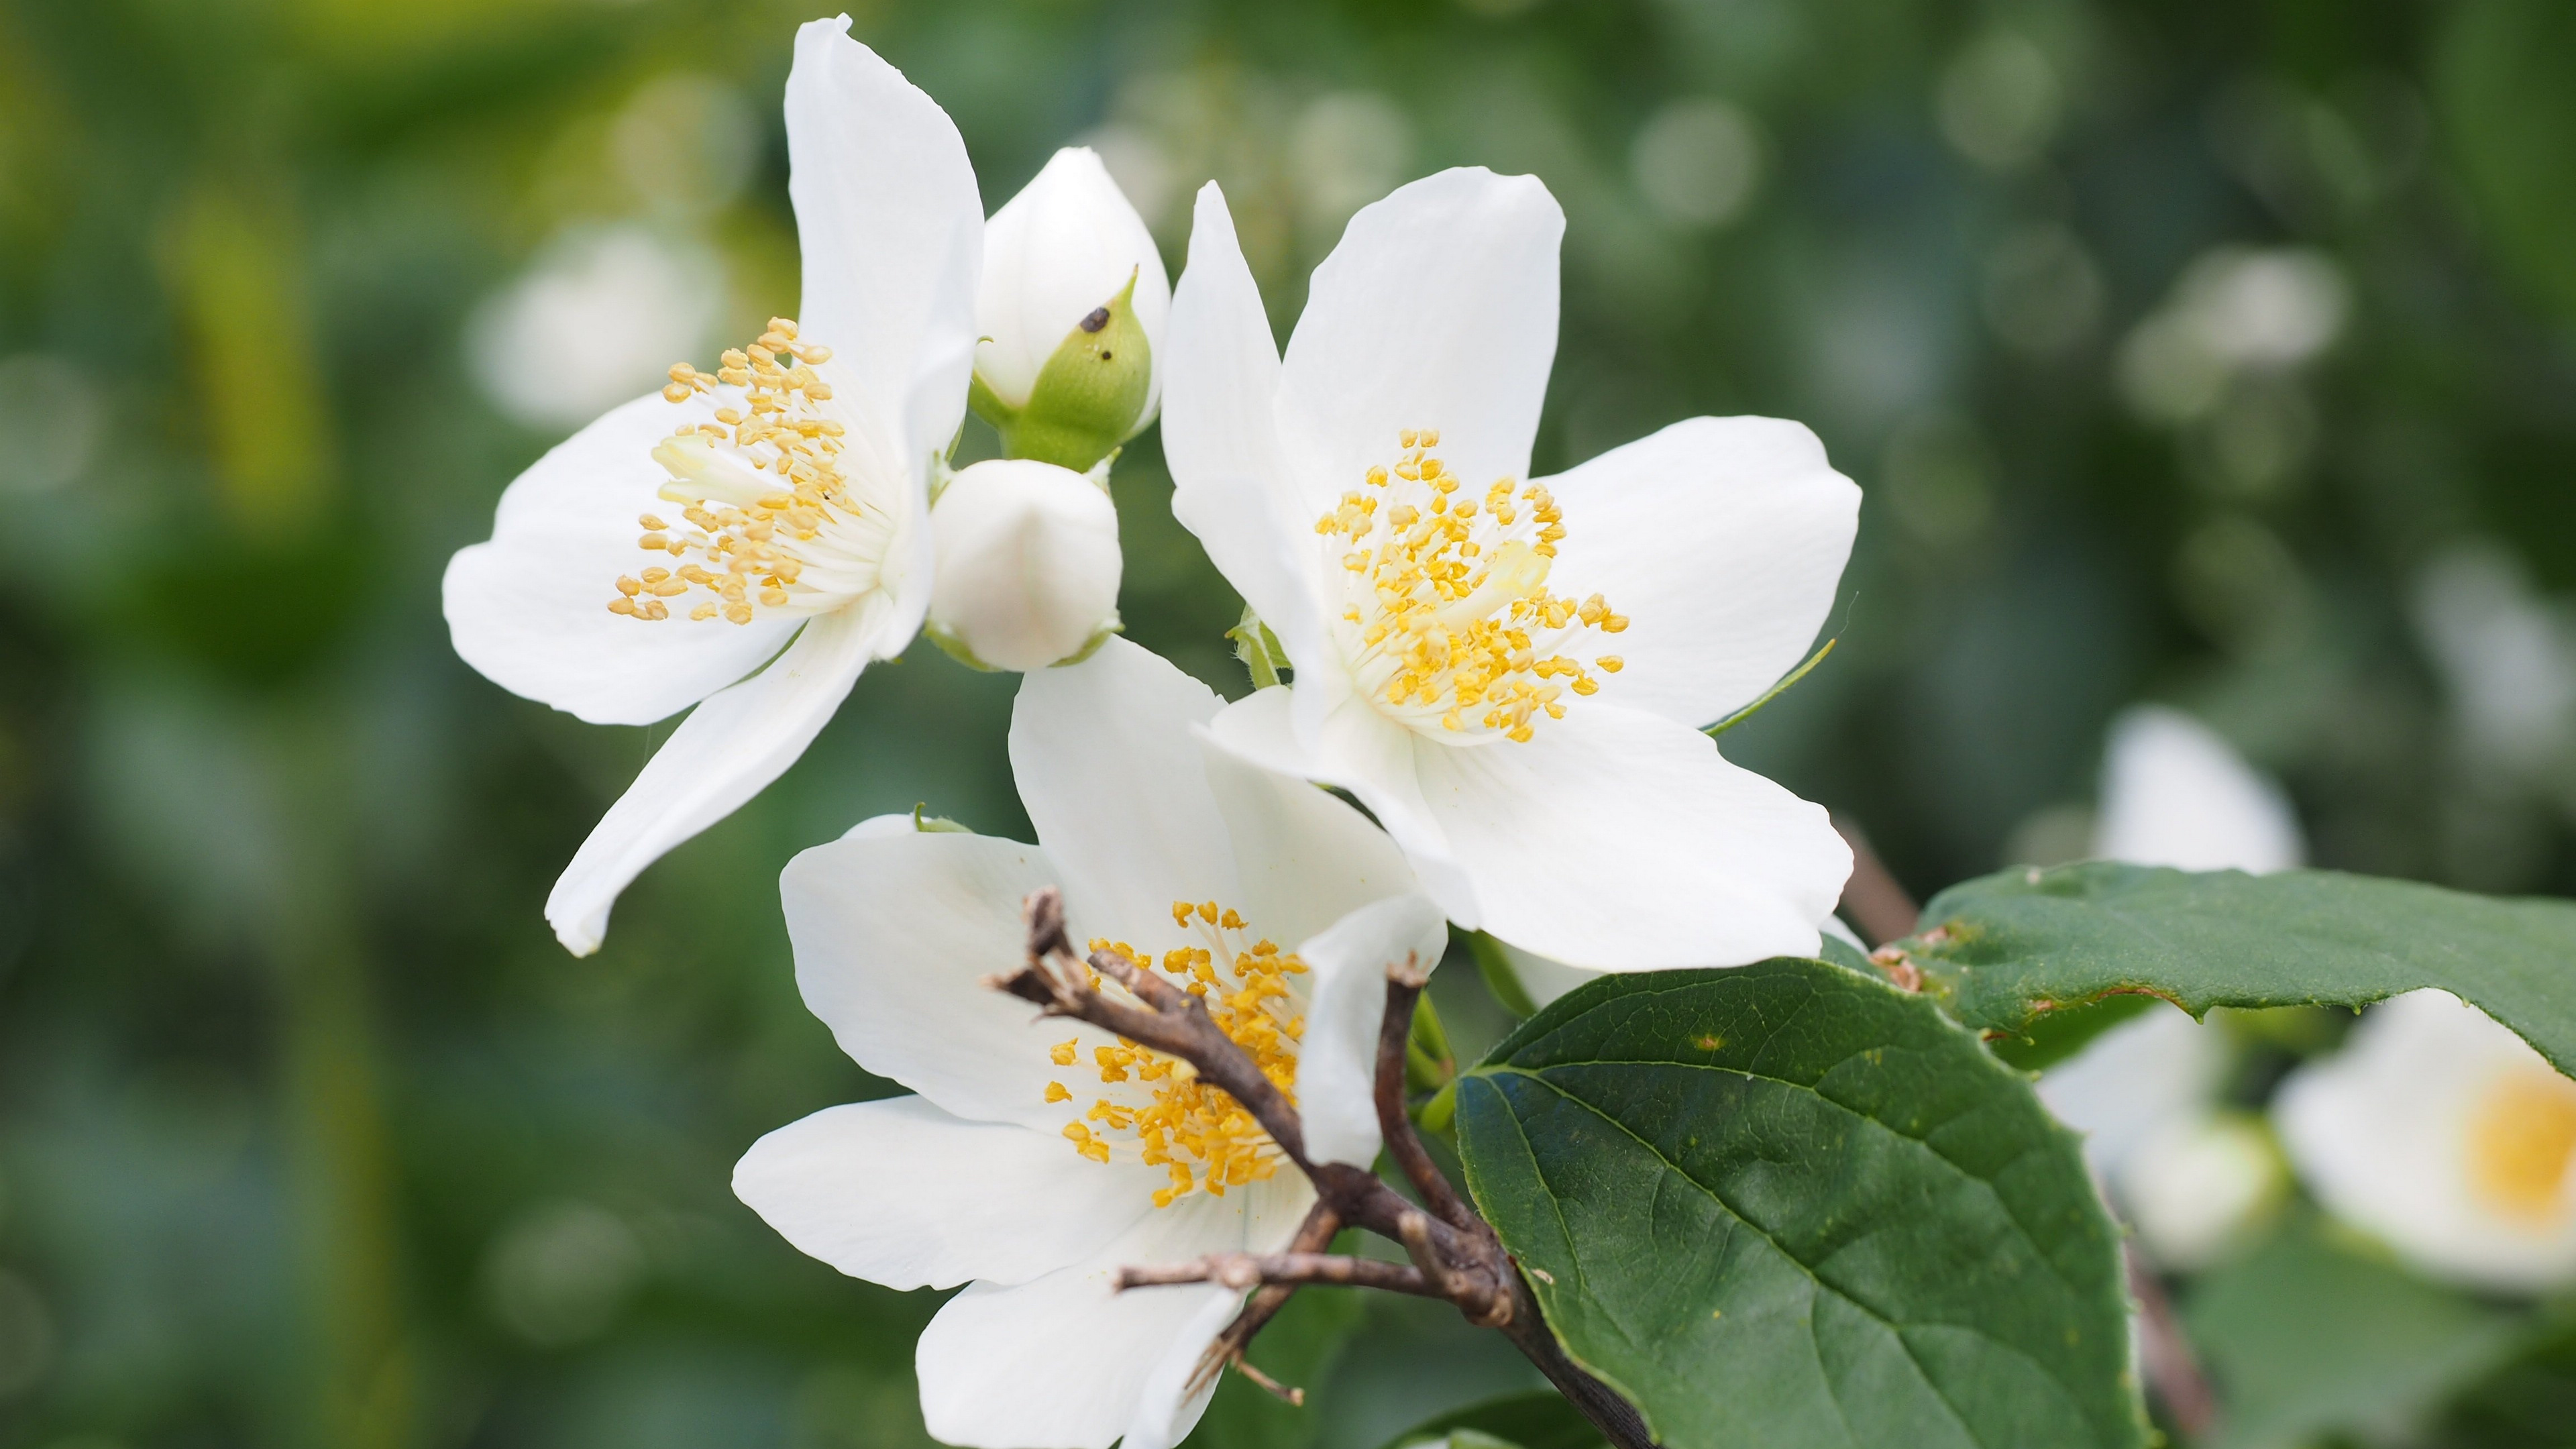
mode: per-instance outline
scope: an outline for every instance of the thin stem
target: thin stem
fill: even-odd
[[[1854,866],[1839,903],[1861,934],[1875,947],[1912,934],[1919,920],[1920,908],[1871,847],[1865,835],[1851,823],[1838,817],[1833,823],[1852,851]]]
[[[1077,960],[1065,935],[1061,896],[1049,886],[1027,898],[1027,964],[1011,975],[988,978],[987,985],[1033,1002],[1047,1015],[1074,1017],[1184,1061],[1247,1110],[1315,1187],[1318,1199],[1285,1253],[1215,1255],[1186,1263],[1128,1267],[1116,1276],[1119,1289],[1203,1282],[1254,1292],[1242,1311],[1214,1340],[1191,1380],[1195,1390],[1228,1362],[1290,1402],[1302,1402],[1302,1392],[1282,1387],[1244,1360],[1245,1347],[1299,1286],[1312,1283],[1373,1288],[1446,1299],[1473,1323],[1500,1329],[1618,1449],[1655,1449],[1636,1408],[1568,1358],[1549,1331],[1528,1284],[1493,1231],[1431,1162],[1405,1111],[1405,1074],[1412,1022],[1428,972],[1413,958],[1388,966],[1388,996],[1377,1056],[1373,1096],[1386,1146],[1431,1211],[1418,1207],[1368,1169],[1345,1163],[1309,1161],[1295,1107],[1243,1049],[1218,1027],[1199,998],[1108,950]],[[1403,1244],[1412,1263],[1400,1264],[1323,1252],[1344,1225],[1366,1229]],[[1104,977],[1121,985],[1130,1000],[1112,999],[1095,984]]]
[[[1464,1229],[1481,1226],[1481,1220],[1461,1198],[1432,1161],[1414,1129],[1405,1099],[1407,1055],[1415,1009],[1428,978],[1418,968],[1389,966],[1387,994],[1376,1065],[1375,1105],[1386,1150],[1431,1210],[1450,1225]]]
[[[1309,1284],[1372,1288],[1429,1297],[1446,1296],[1417,1267],[1348,1255],[1302,1252],[1268,1254],[1231,1253],[1210,1255],[1181,1263],[1121,1268],[1112,1280],[1113,1290],[1207,1282],[1242,1291],[1265,1285],[1298,1286]]]

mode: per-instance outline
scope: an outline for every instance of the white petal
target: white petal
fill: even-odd
[[[2576,1281],[2576,1157],[2564,1162],[2554,1203],[2541,1215],[2499,1212],[2475,1186],[2472,1161],[2480,1112],[2493,1109],[2490,1094],[2517,1072],[2554,1077],[2544,1059],[2513,1033],[2449,993],[2421,989],[2372,1008],[2336,1055],[2294,1070],[2274,1099],[2271,1113],[2289,1158],[2318,1199],[2337,1215],[2382,1237],[2412,1264],[2432,1274],[2485,1287],[2525,1292]]]
[[[2070,1059],[2047,1069],[2034,1088],[2058,1120],[2085,1136],[2085,1155],[2098,1174],[2111,1178],[2139,1146],[2167,1125],[2204,1116],[2213,1103],[2229,1059],[2223,1034],[2169,1005],[2157,1002],[2145,1015],[2107,1030]]]
[[[649,622],[608,612],[618,576],[638,573],[655,559],[638,548],[641,515],[676,512],[656,494],[669,475],[649,454],[683,422],[712,421],[712,401],[669,404],[657,393],[622,405],[554,448],[510,485],[499,503],[492,540],[458,551],[445,573],[442,602],[455,650],[473,668],[510,691],[602,724],[645,724],[664,718],[741,679],[780,649],[796,626],[793,619],[760,618],[745,626],[677,617]]]
[[[1437,965],[1447,944],[1447,921],[1427,897],[1407,894],[1366,905],[1295,948],[1312,973],[1306,1032],[1301,1045],[1295,1086],[1309,1157],[1366,1168],[1375,1161],[1382,1140],[1374,1100],[1377,1046],[1384,1015],[1388,967],[1408,962],[1426,971]]]
[[[1084,1054],[1112,1038],[1083,1024],[1039,1017],[1029,1004],[981,985],[986,976],[1016,970],[1025,960],[1020,904],[1027,893],[1056,880],[1056,870],[1036,847],[974,835],[945,832],[847,838],[802,852],[781,875],[782,900],[803,998],[849,1056],[870,1071],[899,1082],[954,1116],[1054,1132],[1073,1114],[1044,1102],[1047,1084],[1075,1070],[1052,1065],[1049,1046],[1076,1038]]]
[[[1147,1215],[1124,1235],[1084,1261],[1018,1287],[971,1285],[943,1308],[920,1338],[915,1357],[926,1426],[934,1438],[975,1449],[1099,1449],[1137,1428],[1139,1419],[1187,1432],[1205,1403],[1177,1396],[1182,1378],[1167,1368],[1176,1355],[1192,1363],[1227,1319],[1239,1295],[1218,1287],[1166,1287],[1111,1294],[1110,1278],[1122,1266],[1172,1262],[1220,1251],[1273,1251],[1285,1244],[1313,1196],[1302,1178],[1285,1171],[1276,1179],[1215,1198],[1195,1194]],[[1166,1449],[1178,1436],[1138,1434],[1137,1449]],[[1147,1403],[1149,1387],[1161,1402]]]
[[[1829,467],[1821,443],[1800,423],[1758,417],[1690,419],[1594,458],[1547,483],[1563,511],[1567,533],[1549,580],[1550,591],[1577,600],[1599,591],[1632,623],[1618,636],[1582,635],[1584,650],[1623,657],[1623,672],[1602,678],[1604,699],[1694,726],[1708,724],[1758,697],[1802,660],[1828,616],[1856,529],[1861,494],[1853,483]]]
[[[709,698],[686,718],[587,838],[547,898],[546,917],[567,949],[584,956],[600,945],[615,898],[648,864],[748,801],[795,762],[829,719],[869,661],[882,631],[882,612],[863,604],[812,619],[785,652],[758,674]]]
[[[1852,861],[1822,808],[1720,758],[1714,742],[1700,732],[1644,712],[1596,706],[1543,722],[1529,743],[1456,748],[1425,740],[1415,745],[1422,793],[1485,910],[1485,929],[1515,944],[1572,965],[1607,971],[1738,965],[1776,955],[1814,956],[1819,947],[1818,924],[1833,910]]]
[[[2296,818],[2278,786],[2255,770],[2216,732],[2180,711],[2146,705],[2123,712],[2110,729],[2104,767],[2101,806],[2094,847],[2101,858],[2198,871],[2232,869],[2260,873],[2297,867],[2304,860],[2304,843]]]
[[[1306,307],[1285,354],[1279,393],[1281,429],[1309,525],[1345,491],[1360,486],[1368,466],[1394,461],[1403,429],[1437,429],[1442,459],[1474,488],[1498,478],[1524,478],[1557,339],[1562,211],[1538,179],[1459,167],[1407,185],[1354,214],[1339,244],[1313,275]]]
[[[898,1289],[951,1287],[971,1279],[1007,1284],[1026,1282],[1097,1252],[1152,1209],[1151,1194],[1164,1185],[1165,1172],[1136,1163],[1101,1164],[1082,1158],[1063,1137],[1008,1124],[968,1122],[914,1095],[826,1109],[763,1136],[735,1167],[734,1194],[798,1249],[849,1275]]]
[[[922,469],[933,452],[945,449],[961,424],[975,336],[973,305],[982,262],[983,209],[962,140],[944,110],[867,47],[849,38],[847,17],[809,22],[799,29],[785,103],[791,185],[803,256],[802,337],[834,350],[830,373],[838,404],[861,418],[908,471]]]
[[[1604,973],[1570,966],[1503,941],[1502,949],[1515,977],[1534,1005],[1543,1007]]]
[[[1008,746],[1020,794],[1041,842],[1058,870],[1078,942],[1092,933],[1140,942],[1171,928],[1175,901],[1241,901],[1232,841],[1207,780],[1192,729],[1215,715],[1220,702],[1211,690],[1140,646],[1114,636],[1086,662],[1026,674],[1014,706]]]
[[[1416,780],[1411,733],[1355,700],[1345,699],[1342,706],[1326,714],[1319,728],[1320,747],[1310,748],[1299,735],[1295,717],[1317,685],[1269,688],[1225,707],[1209,725],[1209,737],[1229,753],[1261,769],[1349,789],[1373,813],[1405,857],[1422,889],[1440,904],[1450,918],[1472,929],[1482,921],[1474,885],[1453,859],[1446,836],[1424,800]]]
[[[1289,944],[1317,933],[1364,904],[1417,889],[1414,874],[1394,841],[1358,811],[1300,776],[1255,766],[1218,742],[1207,726],[1199,730],[1200,759],[1233,844],[1240,880],[1238,906],[1259,933]]]
[[[1172,297],[1170,281],[1150,233],[1095,151],[1086,146],[1061,148],[1026,187],[997,210],[986,224],[986,264],[979,289],[977,369],[1002,402],[1024,406],[1041,370],[1083,317],[1113,300],[1134,280],[1133,313],[1157,355],[1151,358],[1158,380]],[[1149,381],[1145,419],[1159,399],[1158,381]]]
[[[1188,266],[1175,292],[1164,368],[1163,448],[1174,483],[1172,512],[1203,544],[1212,562],[1298,659],[1305,659],[1322,646],[1322,623],[1311,527],[1314,518],[1288,477],[1274,418],[1281,366],[1266,314],[1218,187],[1211,181],[1198,195]]]

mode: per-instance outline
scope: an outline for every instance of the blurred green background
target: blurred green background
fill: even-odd
[[[793,851],[915,801],[995,833],[1024,832],[1002,751],[1012,680],[967,673],[926,646],[869,676],[788,778],[641,878],[596,958],[564,956],[539,917],[551,878],[664,732],[589,728],[484,683],[449,653],[436,584],[518,469],[592,413],[794,310],[797,262],[778,106],[798,10],[766,0],[0,0],[0,1287],[0,1444],[35,1446],[871,1446],[919,1443],[909,1345],[937,1298],[875,1290],[799,1257],[729,1196],[730,1164],[756,1135],[822,1105],[885,1091],[840,1056],[794,995],[774,878]],[[2323,864],[2517,893],[2576,890],[2576,8],[2557,0],[1025,0],[863,5],[854,28],[950,109],[996,207],[1062,143],[1099,146],[1181,270],[1190,190],[1220,178],[1283,330],[1346,216],[1399,181],[1457,162],[1540,174],[1567,208],[1564,332],[1537,463],[1546,472],[1693,413],[1764,412],[1808,421],[1868,497],[1833,658],[1728,747],[1865,828],[1913,888],[2080,849],[2104,721],[2141,697],[2189,707],[2286,780]],[[1531,1382],[1513,1358],[1430,1309],[1324,1301],[1270,1350],[1315,1396],[1303,1415],[1228,1395],[1198,1443],[1366,1449],[1409,1420]],[[1233,695],[1247,687],[1219,637],[1238,607],[1169,511],[1151,434],[1119,464],[1130,632]],[[2526,1363],[2520,1408],[2453,1413],[2444,1443],[2571,1443],[2563,1379]],[[1471,979],[1448,973],[1452,1017],[1479,1031]]]

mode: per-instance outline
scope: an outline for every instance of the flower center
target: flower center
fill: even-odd
[[[2473,1112],[2466,1135],[2471,1184],[2479,1197],[2490,1207],[2507,1216],[2531,1220],[2547,1220],[2567,1205],[2569,1170],[2576,1157],[2576,1084],[2543,1067],[2526,1067],[2504,1074],[2488,1087]]]
[[[1097,1097],[1082,1118],[1066,1123],[1063,1133],[1081,1155],[1104,1164],[1131,1150],[1146,1164],[1166,1166],[1171,1185],[1152,1194],[1157,1208],[1199,1189],[1221,1197],[1228,1188],[1271,1178],[1285,1157],[1247,1109],[1221,1089],[1198,1079],[1194,1066],[1120,1037],[1116,1046],[1094,1047],[1092,1055],[1099,1082],[1114,1089]],[[1266,939],[1247,942],[1241,915],[1210,901],[1173,903],[1173,920],[1201,943],[1167,949],[1158,961],[1126,943],[1094,939],[1088,949],[1113,952],[1142,969],[1159,970],[1205,1002],[1211,1018],[1293,1102],[1298,1053],[1305,1023],[1288,979],[1308,971],[1304,962]],[[1059,1067],[1076,1065],[1078,1038],[1053,1046],[1050,1059]],[[1058,1080],[1044,1092],[1048,1103],[1070,1102],[1075,1094]],[[1093,972],[1093,985],[1106,993],[1124,995],[1123,988]]]
[[[1478,495],[1459,496],[1463,483],[1435,454],[1439,433],[1405,429],[1399,436],[1402,453],[1392,466],[1368,469],[1365,490],[1346,491],[1336,509],[1317,520],[1316,531],[1341,545],[1345,598],[1336,631],[1360,691],[1388,715],[1413,728],[1527,742],[1539,717],[1562,718],[1565,690],[1587,697],[1600,687],[1585,665],[1563,651],[1587,630],[1616,635],[1629,625],[1597,592],[1578,604],[1544,587],[1557,544],[1565,535],[1560,513],[1544,485],[1499,479]],[[1594,656],[1590,666],[1608,675],[1623,668],[1619,655]]]
[[[639,516],[641,549],[677,561],[617,579],[610,612],[645,621],[668,620],[675,606],[694,619],[747,624],[762,610],[805,616],[833,609],[874,586],[891,530],[883,508],[864,508],[845,465],[846,427],[825,408],[833,391],[814,369],[829,360],[830,349],[801,342],[793,320],[773,317],[761,337],[747,348],[727,350],[712,377],[684,362],[673,365],[662,396],[676,405],[702,393],[720,398],[714,423],[685,424],[651,453],[670,475],[658,495],[680,506],[676,525],[656,512]]]

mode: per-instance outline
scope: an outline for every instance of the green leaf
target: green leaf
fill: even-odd
[[[2294,1449],[2335,1431],[2354,1431],[2415,1416],[2503,1362],[2522,1340],[2520,1316],[2421,1281],[2303,1216],[2245,1259],[2209,1273],[2197,1284],[2185,1310],[2185,1325],[2222,1397],[2222,1427],[2210,1449]]]
[[[1474,1442],[1468,1436],[1525,1449],[1606,1449],[1606,1441],[1587,1419],[1561,1396],[1551,1391],[1511,1395],[1440,1415],[1393,1438],[1383,1449],[1399,1449],[1448,1441],[1454,1449],[1463,1449],[1460,1441]]]
[[[2293,871],[2257,877],[2235,872],[2194,873],[2093,862],[2046,870],[2016,869],[1957,885],[1933,899],[1923,917],[1928,929],[1898,946],[1924,976],[1925,990],[1970,1027],[2019,1035],[2045,1012],[2125,991],[2163,996],[2197,1016],[2214,1006],[2361,1005],[2420,987],[2440,987],[2476,1004],[2528,1040],[2561,1071],[2576,1069],[2576,902],[2483,898],[2421,884],[2318,871]]]
[[[1567,1352],[1637,1404],[1670,1449],[1968,1449],[2066,1449],[2140,1445],[2145,1428],[2129,1367],[2127,1310],[2117,1236],[2087,1179],[2075,1138],[2049,1118],[2024,1081],[1927,1002],[1825,962],[1780,959],[1740,969],[1608,976],[1574,991],[1526,1022],[1460,1082],[1458,1141],[1472,1195],[1518,1259]]]

